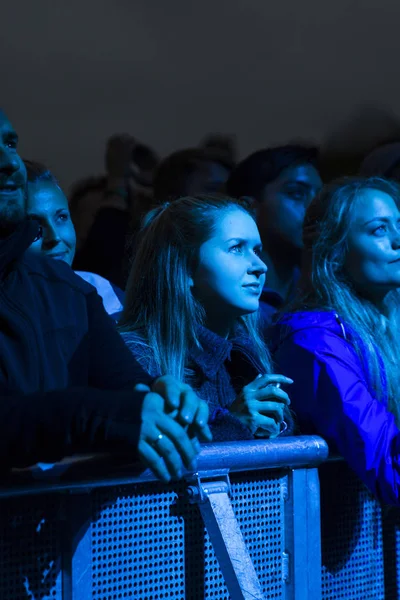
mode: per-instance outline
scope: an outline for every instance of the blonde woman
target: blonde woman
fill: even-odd
[[[400,435],[399,424],[400,410],[399,319],[400,293],[400,190],[397,185],[379,178],[356,178],[332,183],[313,200],[307,211],[303,229],[304,261],[299,292],[296,299],[275,328],[274,335],[276,349],[275,358],[282,372],[296,381],[291,389],[292,405],[303,433],[318,433],[327,439],[333,451],[339,452],[375,495],[387,503],[400,504]]]
[[[192,196],[182,198],[155,210],[147,217],[128,282],[124,312],[120,321],[122,336],[135,357],[152,376],[169,373],[192,386],[201,398],[207,402],[210,410],[210,423],[214,441],[220,441],[258,437],[275,437],[284,431],[292,432],[292,420],[288,409],[289,397],[280,386],[291,383],[290,379],[273,373],[269,353],[258,332],[258,307],[267,269],[260,257],[261,241],[254,218],[244,205],[232,199],[218,196]]]

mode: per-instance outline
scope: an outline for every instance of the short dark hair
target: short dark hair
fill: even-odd
[[[46,166],[41,163],[35,161],[29,160],[24,159],[24,163],[27,171],[27,179],[28,183],[37,183],[42,181],[49,182],[60,187],[60,185],[57,179],[53,174]]]
[[[245,196],[250,196],[255,198],[259,198],[265,186],[275,180],[283,170],[293,165],[306,164],[310,164],[317,168],[318,166],[318,148],[299,145],[287,145],[274,148],[263,149],[255,152],[239,163],[232,173],[226,185],[227,192],[230,196],[238,198]]]
[[[154,200],[158,203],[174,200],[185,194],[185,184],[187,179],[199,166],[203,162],[215,162],[220,164],[230,171],[234,166],[217,151],[213,149],[197,148],[190,148],[175,152],[170,155],[161,162],[155,174],[153,187],[154,195]]]

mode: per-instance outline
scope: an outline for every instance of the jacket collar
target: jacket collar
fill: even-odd
[[[207,377],[212,378],[215,376],[223,364],[230,356],[232,348],[232,341],[221,337],[213,332],[202,326],[198,327],[197,334],[201,347],[196,346],[191,349],[190,354],[191,359],[198,365]]]
[[[213,378],[226,360],[231,360],[231,354],[232,350],[238,351],[247,356],[256,366],[256,359],[253,360],[254,349],[250,339],[238,330],[233,338],[227,339],[221,337],[203,326],[199,326],[197,333],[201,347],[195,347],[191,349],[190,356],[191,360],[197,364],[208,378]]]

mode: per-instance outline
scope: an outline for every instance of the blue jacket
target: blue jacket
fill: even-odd
[[[305,434],[317,433],[326,439],[332,451],[340,453],[371,491],[385,503],[400,505],[400,433],[393,415],[387,408],[387,396],[382,402],[377,399],[367,371],[365,352],[360,360],[354,346],[361,343],[348,327],[334,312],[301,312],[284,315],[272,329],[272,348],[278,371],[294,380],[294,384],[290,388],[291,406],[297,416],[299,428]]]

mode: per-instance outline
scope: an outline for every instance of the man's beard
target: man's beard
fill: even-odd
[[[11,200],[2,206],[0,202],[0,238],[5,238],[11,235],[15,230],[19,224],[23,221],[25,216],[24,212],[24,208],[15,200]]]

